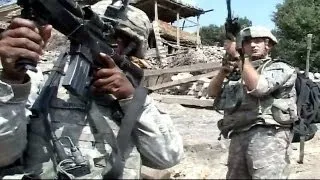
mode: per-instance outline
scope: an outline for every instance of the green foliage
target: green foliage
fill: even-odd
[[[214,45],[216,43],[224,43],[221,40],[225,38],[225,34],[224,26],[220,26],[220,27],[216,25],[210,24],[209,26],[205,26],[200,28],[200,32],[201,40],[202,44],[207,45]]]
[[[252,21],[250,20],[246,17],[242,18],[239,18],[238,21],[241,26],[241,30],[242,29],[246,27],[252,26]]]
[[[274,31],[279,40],[279,44],[274,49],[273,55],[291,62],[296,66],[300,67],[301,69],[305,69],[305,63],[307,56],[307,45],[306,38],[309,33],[313,34],[312,45],[312,51],[310,57],[310,71],[317,71],[320,67],[320,61],[316,61],[320,58],[320,35],[320,0],[285,0],[282,4],[277,4],[276,11],[273,15],[273,20],[276,26],[276,30]]]
[[[207,45],[216,45],[217,43],[221,46],[222,46],[225,39],[225,29],[224,25],[219,26],[211,24],[212,25],[202,27],[200,28],[200,32],[201,40],[202,44]],[[239,18],[238,21],[240,24],[242,28],[247,27],[252,25],[252,21],[251,21],[246,17],[242,18]]]

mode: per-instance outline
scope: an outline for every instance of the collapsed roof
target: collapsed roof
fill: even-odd
[[[198,16],[207,12],[200,8],[184,3],[183,4],[181,0],[159,0],[157,1],[158,5],[158,15],[159,19],[168,22],[173,22],[177,20],[177,12],[179,12],[179,16],[183,18]],[[136,7],[142,10],[153,20],[155,11],[154,12],[155,0],[134,0],[131,4]]]

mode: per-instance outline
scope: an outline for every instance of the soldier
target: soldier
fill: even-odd
[[[242,29],[236,42],[226,42],[225,47],[230,59],[224,64],[219,73],[211,82],[209,94],[215,98],[215,103],[217,108],[224,111],[224,118],[218,122],[218,126],[223,136],[231,139],[229,150],[227,179],[271,179],[288,178],[289,172],[289,148],[292,138],[292,124],[297,120],[296,103],[296,92],[294,86],[297,75],[294,68],[283,62],[274,60],[269,57],[270,50],[277,43],[277,39],[268,29],[258,26],[253,26]],[[233,69],[240,69],[240,76],[237,80]],[[238,48],[242,48],[243,56],[243,61],[237,50]],[[229,75],[233,73],[233,78]]]
[[[0,150],[0,177],[22,173],[29,173],[24,177],[53,178],[57,176],[56,170],[64,173],[71,178],[72,175],[65,173],[65,166],[72,168],[74,164],[63,161],[58,164],[51,158],[53,151],[46,138],[48,131],[44,126],[43,119],[33,118],[29,119],[30,111],[25,107],[30,107],[40,90],[39,88],[44,82],[37,80],[35,73],[17,71],[14,67],[16,60],[22,57],[38,62],[43,49],[50,36],[52,29],[50,25],[39,28],[32,22],[26,19],[16,18],[11,23],[7,30],[1,34],[0,47],[1,60],[3,67],[0,84],[0,100],[1,104],[0,113],[0,147],[7,147]],[[73,145],[77,146],[82,154],[89,162],[90,173],[76,178],[87,178],[102,179],[109,168],[107,159],[111,156],[112,146],[109,141],[119,130],[119,121],[112,115],[114,108],[104,99],[94,99],[90,106],[83,100],[67,92],[64,88],[60,87],[56,97],[51,101],[50,112],[52,130],[57,138],[63,139],[64,151],[69,157],[77,150]],[[157,109],[152,99],[148,95],[143,106],[143,110],[136,123],[129,140],[128,157],[125,161],[125,166],[121,178],[140,178],[140,172],[141,164],[152,168],[161,169],[169,168],[177,164],[183,156],[182,138],[174,127],[170,117]],[[101,54],[100,60],[106,65],[95,73],[92,89],[94,95],[101,94],[110,97],[115,97],[119,103],[121,109],[125,110],[131,101],[135,89],[123,73],[109,56]],[[119,35],[117,51],[121,54],[132,39],[137,45],[130,54],[140,58],[144,58],[149,31],[151,26],[148,18],[144,12],[129,5],[117,21],[124,22],[115,29]],[[93,6],[93,10],[101,15],[111,1],[105,0]],[[98,134],[92,130],[96,129],[111,129],[110,133]]]

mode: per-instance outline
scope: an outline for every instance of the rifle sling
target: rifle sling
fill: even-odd
[[[141,114],[143,110],[143,106],[145,102],[147,94],[147,91],[144,87],[140,86],[136,88],[132,101],[131,99],[130,104],[124,113],[124,117],[121,120],[119,132],[116,138],[111,128],[107,122],[99,112],[95,112],[94,114],[102,118],[88,116],[90,117],[88,119],[91,126],[96,132],[96,133],[100,135],[99,138],[101,138],[108,142],[112,149],[111,157],[105,157],[108,159],[104,159],[106,168],[104,172],[104,178],[109,178],[118,179],[122,176],[125,164],[126,159],[129,157],[131,150],[129,147],[132,132],[138,119]],[[107,166],[111,164],[111,167]]]
[[[46,132],[46,137],[49,143],[48,143],[51,147],[54,152],[52,155],[52,159],[55,165],[57,165],[55,161],[56,161],[56,155],[60,152],[57,152],[57,146],[56,148],[54,142],[54,137],[55,135],[51,127],[51,118],[49,109],[51,101],[54,96],[56,96],[60,80],[63,74],[62,72],[66,62],[65,57],[66,53],[62,52],[57,60],[54,64],[54,68],[59,70],[52,71],[41,90],[39,95],[31,107],[32,115],[30,118],[41,118]]]

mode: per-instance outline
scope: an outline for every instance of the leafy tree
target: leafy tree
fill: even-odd
[[[242,18],[238,18],[238,21],[241,26],[241,29],[247,27],[252,26],[252,21],[247,18],[248,17],[244,17]]]
[[[313,34],[312,47],[312,51],[310,57],[310,71],[317,71],[320,67],[320,61],[316,60],[320,58],[320,15],[320,0],[284,0],[283,4],[278,4],[275,11],[273,15],[273,20],[277,28],[274,31],[277,36],[279,40],[279,44],[275,48],[273,55],[292,62],[296,66],[300,67],[301,69],[305,69],[305,64],[307,53],[307,45],[306,38],[309,33]]]
[[[200,32],[201,40],[202,44],[207,45],[216,45],[217,43],[221,46],[222,46],[225,39],[225,30],[224,25],[219,26],[212,24],[208,25],[210,26],[205,26],[200,28]],[[238,21],[242,28],[247,27],[252,25],[252,21],[251,21],[246,17],[242,17],[244,18],[238,18]]]
[[[219,26],[211,24],[208,26],[202,27],[200,28],[200,32],[201,40],[202,44],[207,45],[214,45],[216,43],[220,43],[223,38],[225,37],[224,32],[224,28],[223,26]]]

